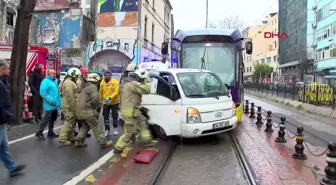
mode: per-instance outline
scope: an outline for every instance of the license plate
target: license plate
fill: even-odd
[[[224,121],[226,122],[217,123],[213,124],[213,129],[221,128],[224,127],[229,126],[229,121]]]

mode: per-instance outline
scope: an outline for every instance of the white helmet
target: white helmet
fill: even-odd
[[[149,78],[149,76],[148,71],[142,68],[138,68],[140,69],[136,69],[134,72],[136,75],[137,73],[137,75],[140,79],[144,79]]]
[[[86,81],[93,82],[98,82],[100,80],[100,76],[98,74],[94,73],[89,73],[86,79]]]
[[[72,68],[70,68],[67,72],[67,76],[69,76],[75,78],[77,76],[81,75],[81,72],[78,68],[74,67]]]
[[[126,69],[126,71],[130,72],[134,72],[137,68],[136,64],[135,63],[132,63],[128,64],[128,65]]]

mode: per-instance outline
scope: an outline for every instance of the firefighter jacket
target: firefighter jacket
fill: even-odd
[[[76,81],[77,86],[80,93],[82,91],[84,83],[84,81],[82,77],[83,76],[79,76],[77,80]]]
[[[139,107],[140,109],[141,99],[143,94],[149,94],[151,90],[151,84],[150,82],[142,83],[135,81],[130,81],[132,82],[127,82],[122,89],[122,93],[121,106],[121,114],[125,116],[136,117],[138,113],[139,114],[140,114]]]
[[[86,119],[93,116],[97,116],[99,114],[96,110],[100,108],[99,95],[98,90],[96,84],[95,84],[91,82],[86,82],[83,84],[83,88],[82,90],[79,94],[76,100],[76,114],[77,118],[81,120]]]
[[[101,81],[99,91],[100,101],[110,105],[113,104],[118,104],[119,102],[119,83],[117,79],[111,78],[107,83],[104,79]],[[105,101],[105,99],[109,97],[111,99],[107,102],[103,102]]]
[[[79,90],[76,83],[69,77],[66,77],[62,83],[61,87],[62,105],[62,109],[70,109],[74,111],[75,106],[75,102],[77,95],[79,92]]]

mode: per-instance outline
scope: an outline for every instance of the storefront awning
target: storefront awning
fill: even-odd
[[[336,58],[333,58],[329,59],[317,62],[316,69],[316,71],[321,71],[325,69],[332,68],[336,68]]]

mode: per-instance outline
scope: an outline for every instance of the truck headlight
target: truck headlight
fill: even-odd
[[[234,102],[232,105],[232,117],[236,116],[236,106]]]
[[[198,110],[194,108],[188,108],[187,111],[187,123],[192,124],[196,123],[200,123],[201,122],[201,118],[200,114]]]

